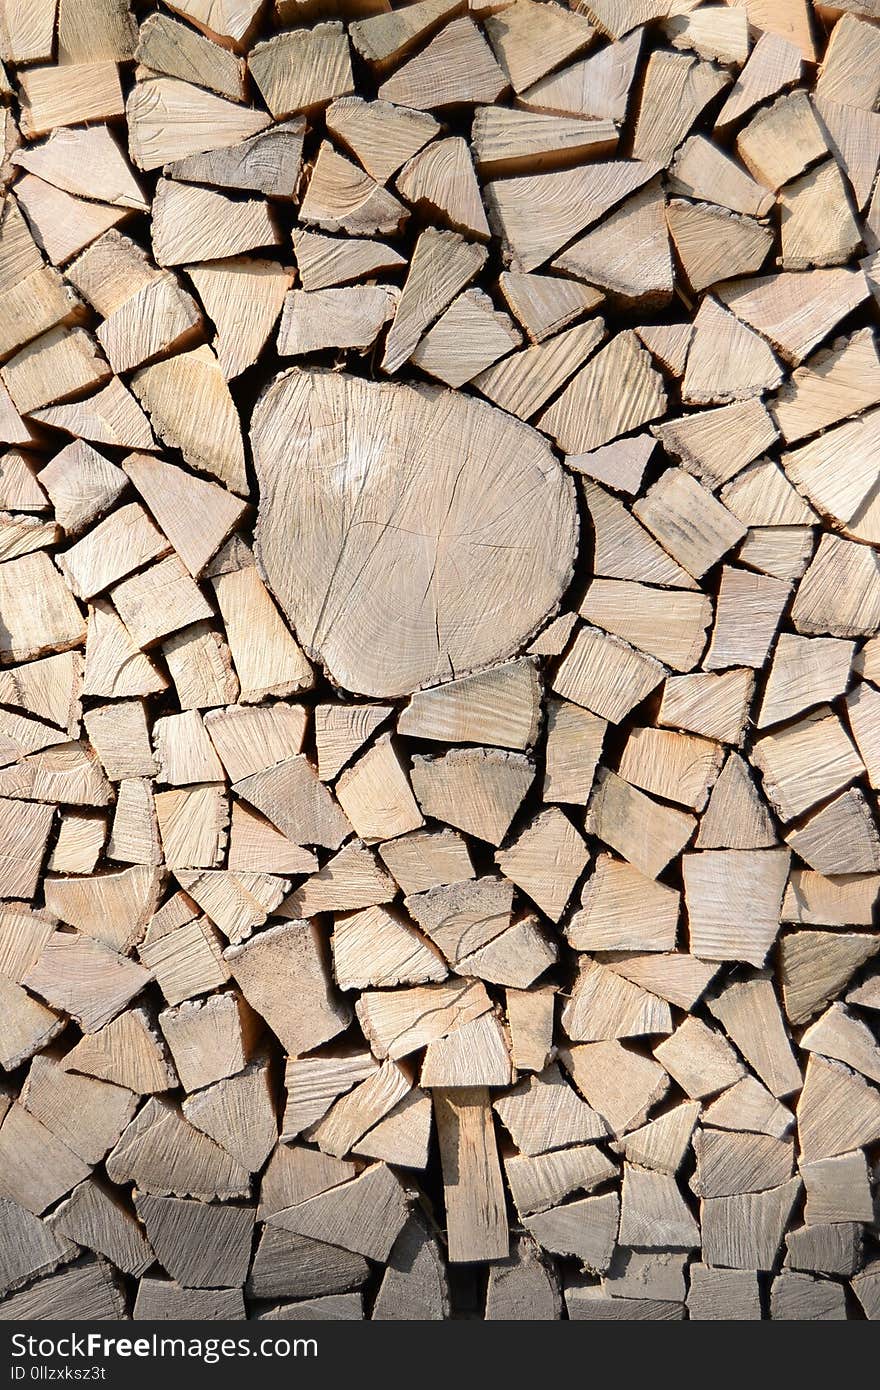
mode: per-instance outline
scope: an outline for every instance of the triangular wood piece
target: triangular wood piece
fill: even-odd
[[[552,266],[589,282],[624,300],[641,304],[662,305],[671,298],[673,286],[672,264],[666,225],[666,202],[660,185],[652,182],[601,223],[599,227],[577,241],[552,262]]]
[[[485,249],[467,241],[454,232],[429,228],[420,235],[415,247],[392,325],[388,333],[382,364],[383,371],[393,373],[412,355],[427,328],[479,271],[486,259]]]
[[[230,258],[185,267],[216,330],[214,345],[221,371],[228,381],[254,364],[265,346],[281,310],[285,295],[292,284],[292,272],[274,262],[245,258]]]
[[[293,231],[293,248],[302,286],[305,291],[314,291],[361,279],[365,279],[407,264],[400,253],[381,242],[362,238],[335,238],[298,228]]]
[[[404,205],[362,169],[336,152],[325,140],[319,150],[300,209],[300,218],[303,223],[331,232],[344,231],[353,235],[394,234],[408,214]]]
[[[695,204],[679,199],[672,199],[667,212],[669,228],[679,259],[692,290],[697,293],[718,282],[758,271],[766,258],[773,242],[772,232],[755,219],[746,218],[706,203]]]
[[[441,110],[449,106],[494,102],[509,85],[506,75],[493,58],[492,51],[475,23],[467,16],[452,21],[416,56],[405,63],[379,87],[378,96],[382,100],[426,111]]]
[[[593,309],[603,301],[600,292],[578,282],[548,275],[507,271],[499,276],[499,287],[511,310],[531,340],[537,344],[567,327],[572,321]]]
[[[125,471],[193,576],[198,576],[246,512],[246,503],[215,484],[195,477],[182,469],[146,454],[131,454],[124,462]]]
[[[214,476],[233,490],[242,493],[248,491],[240,422],[216,356],[206,345],[196,349],[140,369],[132,377],[132,388],[151,418],[156,431],[167,444],[180,449],[189,464]]]
[[[406,163],[397,176],[396,185],[398,192],[410,204],[428,209],[432,217],[465,234],[488,239],[489,230],[469,150],[464,140],[459,137],[451,137],[430,144]]]
[[[632,330],[618,334],[583,367],[553,404],[540,417],[539,426],[550,434],[565,452],[575,454],[595,449],[663,414],[666,406],[666,395],[662,379],[652,366],[649,355],[640,345]],[[611,390],[611,383],[626,379],[628,384],[626,394]]]
[[[594,31],[584,15],[570,11],[555,3],[540,7],[534,0],[516,0],[501,13],[488,15],[486,29],[491,44],[514,90],[519,93],[574,56],[591,42]]]
[[[518,95],[520,103],[528,109],[562,116],[604,118],[622,124],[625,119],[644,31],[638,28],[621,41],[608,44],[592,55],[549,74]]]
[[[383,185],[429,141],[433,139],[440,129],[438,122],[426,113],[380,101],[367,102],[358,96],[342,97],[327,108],[325,118],[328,130],[352,152],[370,176]]]
[[[714,298],[706,297],[697,315],[682,388],[683,398],[689,404],[723,403],[746,399],[778,386],[782,379],[782,371],[767,343],[721,306]]]
[[[536,269],[556,253],[562,246],[651,179],[658,171],[657,164],[634,161],[595,162],[580,168],[492,181],[485,186],[485,195],[493,227],[503,239],[512,269],[529,272]]]

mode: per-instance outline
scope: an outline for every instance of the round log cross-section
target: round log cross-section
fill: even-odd
[[[308,653],[323,662],[336,685],[371,697],[393,697],[485,667],[515,653],[555,607],[571,579],[578,527],[574,488],[544,440],[535,430],[489,405],[450,391],[371,382],[339,372],[293,370],[277,378],[258,402],[253,418],[252,439],[260,496],[255,548],[266,577]]]

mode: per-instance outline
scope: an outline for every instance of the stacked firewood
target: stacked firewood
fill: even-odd
[[[876,788],[880,787],[880,11],[876,0],[733,0],[414,0],[174,0],[2,0],[0,36],[0,1318],[880,1319],[880,931]]]

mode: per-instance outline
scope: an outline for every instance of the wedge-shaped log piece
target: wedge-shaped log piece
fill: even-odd
[[[390,902],[396,891],[394,879],[379,865],[374,852],[355,839],[332,857],[323,868],[308,879],[287,898],[278,914],[308,918],[324,911],[344,912]]]
[[[589,850],[582,837],[562,811],[554,807],[541,812],[527,825],[507,848],[498,852],[495,857],[504,874],[530,897],[552,920],[559,921],[577,881],[589,861]]]
[[[539,686],[535,664],[526,658],[495,667],[485,674],[467,677],[415,694],[399,718],[397,727],[399,734],[441,742],[474,742],[521,749],[530,747],[536,736],[538,716]]]
[[[263,1025],[238,994],[231,992],[215,993],[204,1000],[188,1000],[177,1007],[164,1010],[158,1020],[174,1060],[179,1078],[186,1091],[194,1091],[243,1070],[252,1056],[256,1038]]]
[[[259,810],[275,825],[295,842],[337,849],[351,832],[350,824],[333,795],[318,778],[304,753],[282,761],[269,768],[249,775],[235,784],[235,792]]]
[[[369,102],[358,96],[345,96],[333,102],[327,109],[325,117],[328,130],[355,155],[370,175],[380,183],[384,183],[438,133],[440,127],[433,117],[421,112],[379,101]]]
[[[210,149],[174,160],[165,167],[172,178],[247,192],[261,193],[282,199],[290,199],[296,187],[301,166],[302,148],[306,125],[304,118],[296,117],[289,121],[277,123],[222,148]]]
[[[706,1199],[701,1204],[701,1221],[704,1259],[711,1265],[744,1270],[770,1270],[775,1264],[785,1229],[801,1188],[800,1179],[793,1178],[783,1184],[764,1192]]]
[[[196,33],[191,29],[163,15],[152,14],[141,24],[136,55],[141,65],[153,72],[187,79],[195,72],[199,74],[200,85],[234,101],[244,100],[244,64],[224,47]]]
[[[852,1153],[800,1163],[800,1169],[806,1191],[805,1218],[808,1226],[829,1223],[871,1220],[871,1200],[867,1166],[864,1153],[857,1151]]]
[[[836,161],[832,158],[788,185],[780,192],[781,222],[781,264],[785,270],[801,270],[816,266],[840,265],[849,259],[861,244],[861,232],[851,209],[843,176]]]
[[[12,1201],[38,1215],[90,1175],[90,1167],[36,1117],[18,1103],[9,1106],[0,1126],[0,1155],[3,1161],[0,1182],[0,1197]]]
[[[287,1102],[282,1124],[282,1140],[287,1144],[323,1117],[338,1097],[374,1073],[379,1064],[367,1049],[336,1048],[311,1057],[288,1058],[284,1080],[287,1093]],[[298,1171],[307,1163],[311,1166],[303,1171],[310,1175],[304,1192],[300,1179],[290,1183],[278,1174],[278,1183],[273,1186],[272,1209],[276,1210],[324,1190],[335,1182],[354,1175],[353,1167],[328,1160],[314,1171],[314,1160],[302,1158]],[[287,1194],[289,1186],[293,1195],[285,1201],[280,1201],[280,1195]],[[313,1183],[316,1170],[322,1181]]]
[[[842,1003],[836,1002],[804,1032],[801,1043],[802,1048],[845,1063],[871,1080],[880,1083],[880,1050],[869,1028],[851,1014]]]
[[[778,433],[768,412],[759,400],[752,398],[704,411],[694,412],[651,427],[653,433],[661,442],[665,450],[681,459],[682,466],[713,487],[733,477],[777,439]],[[742,516],[745,524],[760,524],[757,517]],[[725,495],[725,505],[739,515]]]
[[[362,279],[402,267],[406,262],[399,252],[377,240],[350,237],[343,240],[298,228],[293,231],[293,242],[295,257],[303,290],[311,292]]]
[[[508,305],[533,343],[539,343],[558,333],[573,321],[597,306],[603,300],[600,292],[582,284],[550,275],[505,271],[499,277],[498,285]]]
[[[494,1262],[490,1268],[485,1313],[485,1320],[516,1321],[524,1318],[530,1321],[558,1320],[560,1316],[560,1299],[558,1283],[554,1272],[541,1256],[534,1242],[526,1237],[519,1237],[507,1259]]]
[[[682,1164],[701,1110],[699,1102],[686,1101],[665,1112],[639,1129],[633,1130],[618,1141],[618,1146],[630,1163],[642,1168],[673,1176]]]
[[[711,202],[743,215],[761,216],[768,212],[773,203],[773,195],[749,176],[740,166],[703,135],[693,135],[678,150],[670,167],[670,191],[689,198]]]
[[[575,169],[520,176],[489,182],[484,189],[491,226],[501,237],[513,270],[529,272],[538,268],[578,234],[597,221],[616,204],[635,192],[659,171],[654,161],[621,161],[592,163]]]
[[[699,1226],[692,1215],[674,1178],[670,1175],[624,1164],[622,1185],[619,1240],[621,1244],[653,1249],[699,1249],[700,1237]]]
[[[404,1189],[390,1168],[383,1164],[374,1164],[365,1169],[360,1176],[274,1214],[269,1224],[312,1240],[329,1236],[331,1244],[381,1262],[386,1260],[407,1219],[408,1211]]]
[[[594,871],[584,884],[580,910],[573,915],[566,928],[568,941],[576,950],[629,951],[666,951],[674,948],[679,910],[679,895],[675,890],[646,877],[631,866],[606,853],[597,858]]]
[[[405,206],[386,189],[363,170],[339,154],[326,140],[319,150],[300,209],[300,222],[331,232],[343,231],[352,235],[368,236],[375,233],[395,234],[409,214]]]
[[[0,1202],[4,1231],[4,1239],[0,1269],[0,1288],[5,1294],[50,1272],[75,1257],[76,1248],[64,1235],[18,1204],[3,1197]]]
[[[817,117],[806,92],[798,90],[779,98],[770,106],[762,109],[737,136],[736,147],[740,158],[753,175],[770,189],[777,190],[802,174],[806,168],[827,155],[828,147]]]
[[[411,361],[426,373],[453,387],[460,387],[520,344],[520,334],[505,313],[495,310],[489,297],[480,289],[466,290],[455,300],[421,341],[412,355]]]
[[[329,101],[354,91],[348,40],[344,26],[335,21],[308,28],[300,28],[281,33],[251,49],[248,55],[248,67],[273,117],[277,120],[298,112],[309,111],[325,106]]]
[[[636,120],[633,141],[633,152],[636,157],[654,159],[668,163],[705,109],[729,83],[730,78],[710,61],[702,61],[692,53],[676,53],[661,48],[652,53],[645,64],[644,79]]]
[[[338,288],[311,292],[292,290],[285,298],[277,342],[279,355],[295,357],[332,347],[341,349],[354,348],[364,351],[373,344],[384,325],[393,316],[395,299],[386,287],[373,285]]]
[[[376,1056],[398,1060],[461,1027],[490,1010],[491,1004],[484,986],[478,982],[451,981],[386,992],[368,991],[362,994],[355,1007],[362,1030]]]
[[[565,1080],[556,1064],[551,1064],[538,1075],[525,1078],[494,1102],[494,1108],[521,1153],[533,1156],[555,1149],[581,1144],[605,1136],[606,1128],[604,1122]]]
[[[880,937],[867,933],[850,933],[807,930],[786,935],[782,940],[780,956],[780,973],[785,1011],[790,1023],[794,1025],[805,1023],[842,992],[852,975],[880,949]]]
[[[760,967],[778,934],[782,899],[787,879],[790,855],[784,850],[708,850],[684,856],[685,900],[688,908],[691,948],[701,957],[717,960],[740,959]],[[740,908],[746,894],[751,906],[746,916]]]
[[[254,1217],[252,1208],[228,1203],[220,1204],[151,1195],[145,1193],[137,1196],[135,1205],[151,1245],[163,1267],[185,1288],[232,1286],[242,1283],[247,1275],[250,1259]]]
[[[681,672],[692,670],[697,665],[705,643],[705,634],[712,617],[712,602],[706,595],[681,591],[670,592],[624,580],[594,579],[578,611],[587,621],[631,643],[645,653]],[[665,672],[658,663],[654,668],[659,680]],[[607,716],[606,709],[596,712]]]
[[[669,469],[635,505],[634,512],[672,556],[682,564],[694,577],[699,578],[744,537],[747,529],[698,482],[682,469]]]
[[[117,1184],[133,1182],[140,1192],[158,1196],[194,1197],[204,1202],[247,1196],[249,1189],[249,1175],[243,1167],[219,1146],[186,1121],[176,1105],[152,1097],[141,1109],[124,1132],[106,1162],[108,1177]]]
[[[2,836],[2,849],[0,853],[0,898],[32,899],[36,893],[43,861],[54,818],[54,807],[4,798],[0,798],[0,832]]]
[[[381,906],[372,906],[351,914],[337,917],[332,938],[334,973],[338,984],[343,990],[393,986],[401,984],[412,985],[445,979],[448,972],[445,960],[436,950],[405,922]]]
[[[132,388],[152,420],[156,431],[166,443],[181,450],[185,459],[192,467],[210,474],[239,494],[247,491],[240,423],[217,359],[211,349],[203,345],[193,350],[139,369],[132,378]]]
[[[839,791],[864,771],[864,766],[842,723],[828,706],[820,706],[817,710],[780,731],[764,735],[753,747],[752,760],[762,773],[764,790],[774,808],[783,820],[790,820]]]
[[[136,866],[130,869],[84,878],[45,878],[45,899],[48,910],[61,921],[121,952],[128,952],[143,936],[149,918],[156,909],[163,884],[163,876],[159,871],[146,866]]]
[[[312,686],[314,674],[300,647],[282,618],[249,553],[227,561],[222,551],[212,565],[212,584],[225,628],[231,654],[241,687],[240,697],[243,703],[256,703],[271,695],[284,696]]]
[[[225,958],[246,999],[277,1035],[288,1052],[292,1054],[308,1051],[344,1031],[351,1017],[348,1005],[336,995],[330,984],[325,957],[325,944],[317,927],[305,922],[294,922],[269,928],[241,946],[230,947],[225,953]]]
[[[667,217],[670,234],[683,269],[692,290],[697,293],[724,280],[755,273],[761,268],[773,243],[772,232],[759,221],[736,214],[708,203],[694,204],[675,198],[668,204]]]
[[[506,1037],[502,1026],[494,1013],[486,1013],[456,1029],[445,1037],[432,1042],[427,1046],[420,1075],[422,1088],[462,1088],[508,1086],[513,1080],[513,1071]]]
[[[52,1319],[94,1321],[119,1321],[125,1314],[125,1297],[109,1266],[99,1259],[83,1258],[68,1269],[51,1274],[6,1299],[0,1307],[0,1320]]]
[[[83,935],[58,930],[48,941],[36,963],[25,976],[25,983],[50,1004],[71,1014],[85,1032],[93,1032],[110,1022],[150,981],[151,975],[138,964]]]
[[[176,1084],[176,1076],[165,1051],[158,1031],[142,1008],[134,1007],[123,1012],[97,1032],[85,1034],[66,1055],[62,1064],[66,1069],[98,1077],[127,1087],[141,1096],[170,1089]]]
[[[568,1037],[575,1041],[593,1042],[671,1032],[673,1024],[668,1004],[588,957],[580,957],[579,971],[560,1019]]]
[[[694,323],[695,332],[688,357],[682,389],[684,402],[691,404],[723,403],[747,399],[778,386],[782,380],[782,370],[767,343],[711,297],[705,297]]]
[[[697,1160],[696,1170],[690,1182],[691,1190],[700,1197],[713,1198],[766,1190],[780,1185],[791,1177],[793,1162],[793,1142],[761,1134],[738,1133],[702,1128],[695,1133],[693,1144]]]
[[[842,1154],[875,1142],[880,1128],[880,1099],[877,1088],[841,1064],[827,1060],[814,1054],[808,1059],[806,1079],[797,1107],[798,1135],[802,1158],[809,1162]]]
[[[667,1073],[656,1061],[626,1049],[617,1039],[566,1047],[560,1050],[560,1057],[578,1089],[617,1136],[644,1124],[650,1109],[664,1097],[669,1085]]]
[[[216,485],[192,476],[181,469],[146,454],[131,454],[125,461],[125,470],[176,550],[193,575],[198,575],[243,516],[247,505]]]
[[[534,776],[534,765],[522,754],[480,748],[471,750],[456,750],[439,757],[418,756],[413,760],[412,777],[413,788],[422,811],[497,846],[502,842]]]
[[[678,855],[693,833],[695,817],[686,812],[663,805],[630,785],[612,771],[600,768],[589,804],[585,828],[616,850],[647,878],[657,878],[672,858]]]
[[[405,906],[408,912],[453,965],[495,938],[509,926],[512,911],[513,885],[504,879],[487,876],[435,887],[405,899]]]
[[[792,590],[792,585],[769,576],[757,575],[734,566],[725,566],[722,571],[711,642],[703,664],[706,669],[715,670],[739,666],[759,667],[764,664]]]
[[[604,220],[599,227],[587,233],[556,258],[552,265],[601,288],[625,303],[658,306],[668,302],[673,290],[673,270],[667,230],[665,198],[658,182],[653,180]]]
[[[635,726],[626,740],[619,764],[619,775],[629,783],[662,798],[695,810],[702,810],[720,768],[723,752],[719,744],[696,736],[648,727]]]
[[[586,1192],[617,1175],[617,1168],[596,1145],[583,1145],[533,1157],[515,1155],[505,1159],[505,1173],[517,1210],[521,1217],[548,1209],[576,1190]]]
[[[176,78],[159,76],[135,83],[126,105],[130,155],[140,169],[150,170],[209,151],[225,149],[255,135],[271,123],[267,113],[238,105]]]
[[[563,450],[570,453],[579,453],[595,449],[665,413],[666,396],[661,379],[650,364],[650,358],[631,332],[622,332],[587,363],[539,420],[541,428],[550,433]],[[626,380],[626,390],[610,394],[607,389],[610,382]]]
[[[551,699],[547,703],[547,740],[545,752],[545,775],[542,795],[545,802],[558,802],[584,805],[588,799],[607,729],[607,722],[572,703]]]
[[[235,1075],[222,1079],[183,1100],[183,1112],[188,1121],[230,1153],[250,1172],[256,1172],[263,1166],[278,1138],[278,1125],[267,1057],[259,1054],[249,1065]]]
[[[405,766],[391,741],[390,734],[384,734],[339,777],[335,789],[339,804],[358,835],[369,844],[420,828],[424,822],[412,790]]]
[[[52,1214],[50,1225],[56,1236],[64,1237],[108,1258],[121,1272],[135,1276],[141,1275],[155,1260],[155,1255],[134,1216],[108,1188],[91,1179],[78,1186],[73,1192]]]
[[[425,209],[431,217],[462,233],[487,240],[490,232],[468,145],[459,137],[451,137],[431,144],[409,159],[396,178],[397,191],[411,205]]]
[[[547,171],[575,164],[586,158],[614,153],[617,143],[617,128],[611,120],[588,120],[486,106],[475,113],[472,135],[475,163],[484,177]]]
[[[620,1207],[619,1195],[615,1192],[601,1196],[583,1198],[525,1219],[523,1224],[541,1247],[552,1252],[576,1256],[585,1267],[595,1273],[602,1273],[609,1267],[617,1238]]]
[[[277,244],[280,238],[267,202],[259,199],[235,199],[209,189],[163,179],[158,183],[153,205],[152,239],[154,254],[159,265],[167,266],[180,265],[192,261],[233,257],[258,248]]]
[[[721,1023],[730,1038],[774,1095],[780,1098],[800,1089],[801,1075],[785,1030],[771,975],[767,971],[752,976],[733,981],[707,1003],[710,1011]]]
[[[465,104],[492,103],[506,90],[508,83],[506,75],[496,62],[479,28],[470,18],[461,17],[446,25],[421,53],[406,62],[379,86],[378,95],[381,100],[428,111]]]
[[[552,689],[564,698],[584,707],[613,723],[619,723],[629,711],[661,683],[666,670],[659,662],[629,646],[626,642],[595,628],[580,626],[577,631],[572,645],[560,662],[552,679]]]
[[[832,638],[810,638],[783,632],[779,637],[756,723],[761,728],[789,719],[814,705],[823,705],[845,692],[855,651],[854,643]]]
[[[605,327],[600,319],[589,320],[553,337],[508,355],[472,378],[472,385],[496,405],[523,420],[530,420],[560,387],[569,379],[601,341]],[[570,457],[567,461],[569,468],[575,467]]]

